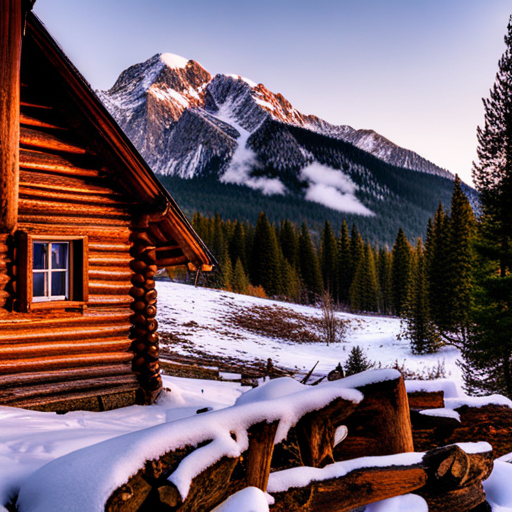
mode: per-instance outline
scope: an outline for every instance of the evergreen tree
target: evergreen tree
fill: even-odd
[[[392,271],[392,263],[391,254],[387,247],[379,248],[377,259],[377,273],[379,288],[379,309],[384,314],[388,314],[391,312],[392,298],[391,275]]]
[[[308,226],[306,222],[303,222],[298,240],[298,253],[299,257],[300,273],[305,292],[305,298],[308,303],[314,303],[322,292],[322,277],[319,263]]]
[[[337,244],[335,236],[330,224],[327,220],[324,227],[321,237],[320,264],[323,280],[323,286],[324,290],[328,290],[334,302],[338,300],[338,290],[337,267],[338,256],[337,255]]]
[[[261,212],[257,221],[253,245],[252,258],[251,281],[253,285],[261,285],[269,296],[282,294],[282,279],[279,253],[276,235],[265,214]]]
[[[356,311],[374,312],[378,311],[378,285],[375,267],[374,255],[370,245],[368,243],[364,245],[363,255],[359,262],[354,279],[350,288],[351,308]]]
[[[369,361],[360,346],[354,346],[351,351],[345,365],[346,376],[353,375],[365,371],[374,367],[375,365],[373,362]]]
[[[458,339],[465,339],[469,321],[469,315],[473,282],[473,271],[475,262],[474,243],[476,224],[475,218],[470,204],[462,190],[460,179],[456,176],[452,198],[447,240],[446,273],[444,285],[447,299],[445,306],[445,314],[449,320],[448,331]]]
[[[406,324],[404,336],[410,341],[413,354],[422,354],[435,352],[439,346],[440,340],[439,334],[437,329],[430,317],[430,310],[428,298],[428,288],[426,268],[426,259],[421,239],[418,239],[414,255],[411,276],[411,283],[409,295],[405,312]]]
[[[229,244],[229,254],[232,261],[236,263],[239,258],[242,264],[245,273],[248,269],[246,253],[246,244],[245,231],[243,223],[236,221],[234,225],[233,233],[230,239]]]
[[[436,213],[433,221],[430,221],[427,231],[427,235],[425,251],[425,266],[427,274],[428,294],[431,318],[442,332],[449,332],[451,324],[451,319],[448,312],[449,292],[446,285],[448,278],[448,250],[449,228],[449,219],[446,215],[442,204],[440,204]]]
[[[392,252],[392,287],[393,309],[395,315],[400,316],[405,313],[409,292],[411,268],[411,259],[412,257],[410,245],[402,229],[400,227]]]
[[[473,165],[473,180],[480,195],[483,213],[479,222],[477,247],[478,251],[469,335],[462,348],[463,363],[462,368],[467,391],[479,394],[498,392],[512,398],[512,278],[511,274],[512,258],[512,209],[511,205],[512,189],[512,16],[509,21],[505,38],[506,49],[499,63],[499,69],[488,99],[484,99],[485,126],[477,129],[478,147],[478,162]]]
[[[350,243],[350,257],[349,278],[351,285],[353,280],[360,261],[363,257],[364,253],[364,242],[355,224],[353,224],[351,232]]]
[[[352,277],[351,273],[352,270],[350,244],[350,239],[348,231],[348,226],[344,218],[341,228],[340,237],[338,241],[338,291],[339,301],[343,304],[348,305],[350,301],[350,289]]]
[[[288,220],[284,220],[282,223],[279,238],[280,246],[284,257],[294,269],[298,269],[298,239],[294,225]]]
[[[232,290],[236,293],[243,294],[247,293],[249,285],[248,279],[246,275],[240,257],[236,261],[234,272],[233,271],[232,286],[231,284]]]

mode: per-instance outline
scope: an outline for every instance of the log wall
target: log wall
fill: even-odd
[[[135,402],[137,390],[139,402],[148,402],[147,394],[140,393],[140,383],[152,380],[152,392],[149,399],[153,399],[160,381],[154,378],[158,339],[154,333],[145,332],[144,361],[140,360],[139,341],[133,327],[133,298],[130,293],[136,273],[133,269],[133,235],[142,231],[137,225],[139,207],[117,182],[116,170],[105,166],[104,160],[95,154],[68,121],[69,113],[62,108],[56,83],[45,88],[46,76],[34,76],[22,69],[19,175],[18,232],[14,237],[0,235],[0,404],[48,410],[69,410],[75,408],[99,410]],[[87,247],[88,300],[78,306],[64,301],[46,303],[43,309],[23,305],[21,287],[26,286],[21,278],[21,233],[48,237],[86,237]],[[145,305],[144,316],[154,318],[156,311],[156,292],[149,293],[150,311]],[[151,362],[154,371],[147,373]],[[138,360],[134,361],[134,352],[139,354]]]

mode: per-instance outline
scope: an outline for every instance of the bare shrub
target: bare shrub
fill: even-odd
[[[347,323],[337,317],[333,301],[329,291],[325,291],[321,298],[321,304],[322,315],[320,324],[324,340],[327,344],[341,342],[345,340],[345,338],[347,327]]]

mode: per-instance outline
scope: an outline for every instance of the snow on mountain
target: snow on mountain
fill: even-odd
[[[217,74],[213,77],[199,63],[171,54],[157,54],[145,62],[133,66],[124,71],[110,90],[99,92],[99,96],[156,174],[186,178],[214,176],[222,182],[244,185],[268,195],[294,194],[338,211],[370,216],[374,214],[372,203],[385,200],[393,193],[371,169],[355,161],[350,148],[354,146],[394,166],[454,179],[452,175],[411,151],[401,148],[372,130],[355,130],[349,126],[334,126],[315,116],[302,114],[281,95],[271,92],[263,85],[238,75]],[[323,183],[327,170],[335,177],[334,182],[345,184],[339,187]]]

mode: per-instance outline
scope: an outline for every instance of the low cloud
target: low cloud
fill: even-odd
[[[233,156],[228,168],[220,179],[221,182],[248,186],[253,189],[259,190],[265,195],[284,195],[286,191],[284,184],[278,178],[256,177],[251,177],[250,174],[253,169],[258,166],[256,155],[252,150],[240,144]]]
[[[305,196],[307,200],[319,203],[329,208],[342,212],[351,213],[373,217],[374,213],[361,203],[355,195],[357,187],[342,171],[333,169],[315,162],[302,169],[301,178],[308,182],[308,188]]]

